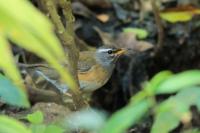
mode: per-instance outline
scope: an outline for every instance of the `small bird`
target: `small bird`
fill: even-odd
[[[117,59],[123,54],[127,51],[124,49],[120,49],[108,47],[104,46],[92,51],[84,51],[80,52],[80,54],[78,64],[78,77],[81,91],[86,92],[92,92],[102,87],[108,81],[111,76],[113,71],[116,64]],[[36,85],[38,84],[42,84],[44,88],[51,88],[51,87],[55,88],[61,92],[64,93],[68,90],[68,86],[67,85],[62,83],[58,80],[59,76],[54,69],[40,66],[34,68],[34,71],[31,71],[31,73],[33,80]]]

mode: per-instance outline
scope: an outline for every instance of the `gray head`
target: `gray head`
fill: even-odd
[[[124,54],[126,50],[124,49],[120,49],[109,47],[101,47],[97,49],[96,54],[96,58],[98,62],[102,65],[106,67],[112,67],[110,68],[114,67],[115,64],[120,55]]]

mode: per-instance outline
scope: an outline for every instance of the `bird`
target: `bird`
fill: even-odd
[[[105,46],[101,46],[103,47],[100,47],[95,50],[81,51],[79,55],[77,70],[80,89],[83,92],[92,92],[100,88],[107,83],[111,76],[115,67],[116,63],[120,56],[124,54],[127,50],[123,48],[117,48]],[[66,93],[69,89],[67,85],[59,81],[59,74],[53,69],[49,67],[44,66],[40,65],[42,66],[34,67],[34,70],[28,71],[28,72],[31,76],[33,80],[32,80],[36,86],[40,85],[40,88],[52,88],[57,90],[62,93]]]

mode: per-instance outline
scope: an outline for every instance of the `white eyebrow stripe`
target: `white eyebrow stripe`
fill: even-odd
[[[110,50],[113,50],[109,48],[105,49],[98,49],[99,52],[106,52]]]

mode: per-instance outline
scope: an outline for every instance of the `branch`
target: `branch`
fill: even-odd
[[[68,69],[69,70],[76,82],[78,87],[79,82],[78,81],[77,70],[77,66],[79,55],[79,51],[75,43],[75,34],[73,28],[74,21],[74,17],[72,13],[71,4],[70,0],[38,0],[38,4],[42,10],[43,11],[47,14],[48,14],[55,27],[56,30],[55,31],[63,46],[68,60],[67,65],[66,62],[64,63],[67,70]],[[69,90],[72,95],[73,100],[75,105],[75,109],[78,109],[86,106],[86,103],[82,97],[82,95],[79,89],[80,88],[75,89],[78,91],[74,92],[70,90]],[[58,13],[58,9],[62,9],[62,13],[61,15]],[[61,18],[62,18],[63,17],[66,22],[64,25]],[[63,100],[65,97],[65,95],[63,95]],[[63,16],[61,16],[62,15],[63,13]]]
[[[151,3],[153,11],[155,17],[155,21],[158,28],[158,37],[157,44],[155,48],[155,52],[156,54],[159,50],[160,52],[160,50],[163,46],[164,32],[161,20],[159,13],[159,10],[157,6],[156,5],[156,0],[151,0]]]

